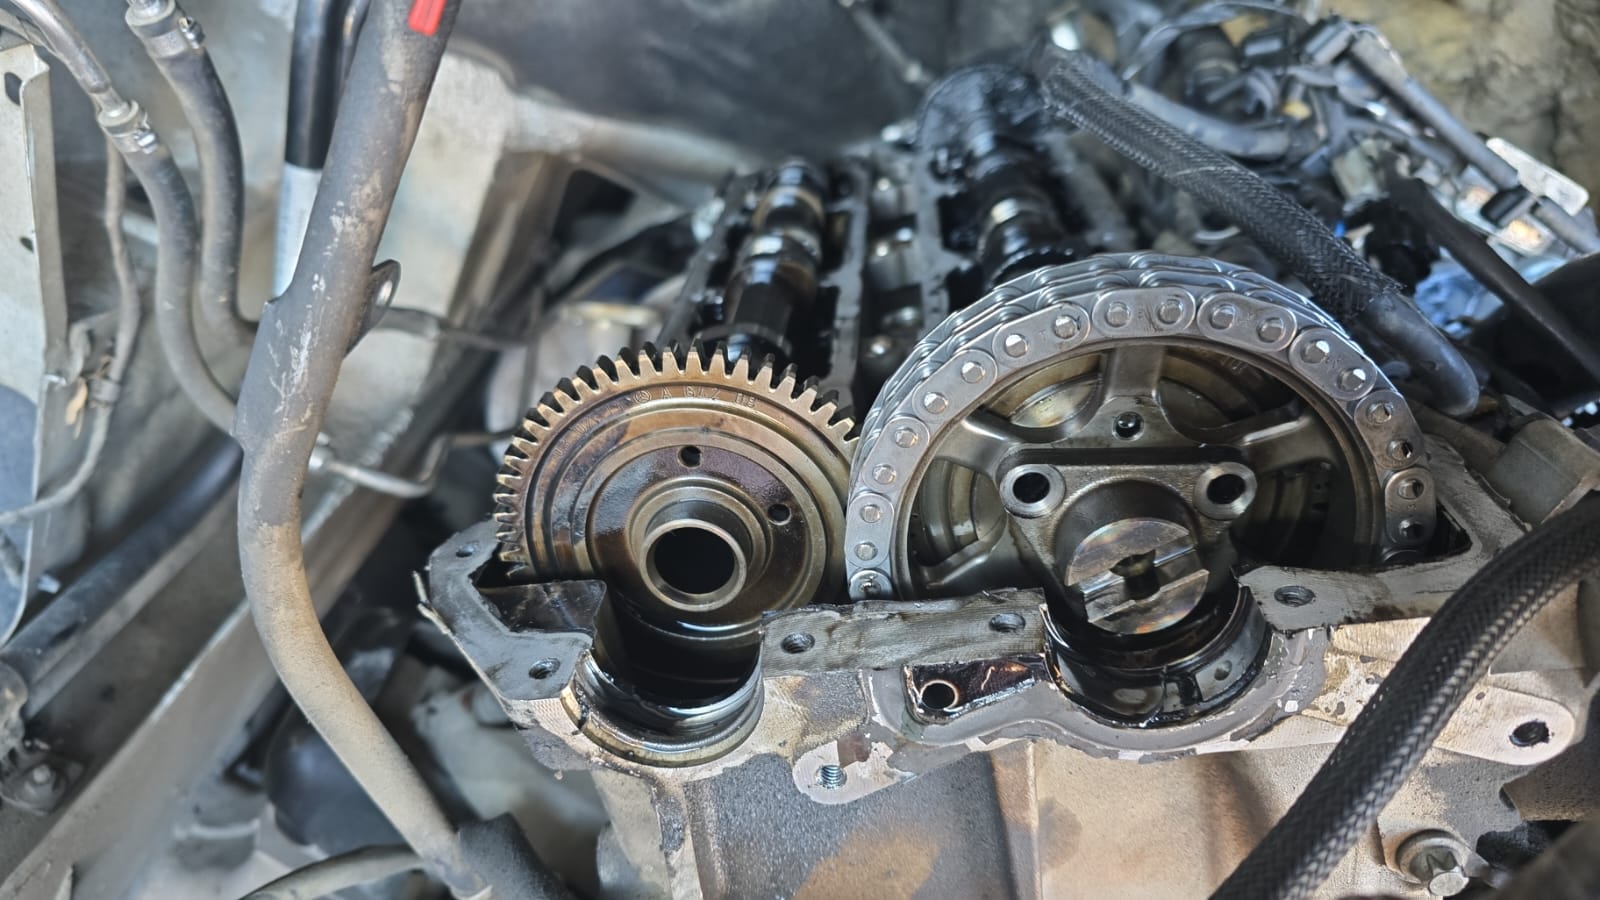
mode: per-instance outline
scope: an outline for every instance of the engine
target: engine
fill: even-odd
[[[558,770],[599,767],[629,780],[599,782],[615,809],[647,797],[655,815],[615,827],[629,861],[676,893],[803,895],[831,871],[927,879],[947,895],[986,895],[998,881],[1022,896],[1120,896],[1126,873],[1083,870],[1123,838],[1084,836],[1065,814],[1106,777],[1130,793],[1126,815],[1207,857],[1220,852],[1209,807],[1231,779],[1258,779],[1285,798],[1341,734],[1340,752],[1384,753],[1354,730],[1432,614],[1526,526],[1575,501],[1574,487],[1505,482],[1508,459],[1547,439],[1593,454],[1560,428],[1519,429],[1485,470],[1444,414],[1508,421],[1530,412],[1514,390],[1481,400],[1473,367],[1406,297],[1484,256],[1484,230],[1520,264],[1594,243],[1592,225],[1498,173],[1528,161],[1503,143],[1488,148],[1425,97],[1375,31],[1336,19],[1288,19],[1230,38],[1212,7],[1146,32],[1112,69],[1084,49],[1071,21],[1027,54],[952,71],[927,87],[915,117],[837,156],[796,158],[733,180],[690,216],[681,274],[643,296],[660,327],[564,378],[527,413],[503,457],[493,522],[462,532],[433,557],[429,614],[466,654],[541,762]],[[1450,820],[1436,800],[1551,760],[1577,739],[1585,693],[1532,689],[1515,665],[1489,676],[1441,731],[1413,795],[1377,816],[1378,845],[1323,860],[1347,890],[1457,892],[1488,870],[1471,846],[1501,811]],[[1142,875],[1146,893],[1184,895],[1209,885],[1197,862]],[[1472,297],[1442,287],[1434,298],[1460,315]],[[1284,886],[1261,880],[1239,896],[1275,896]]]
[[[354,0],[93,4],[11,0],[0,11],[0,272],[0,406],[17,426],[0,446],[0,897],[1051,897],[1600,897],[1600,737],[1589,726],[1600,662],[1600,234],[1579,176],[1600,172],[1583,142],[1600,14],[1566,3],[1318,2],[597,0]]]

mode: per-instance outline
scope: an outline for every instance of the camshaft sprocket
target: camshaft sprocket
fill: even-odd
[[[503,461],[497,494],[500,556],[515,568],[530,568],[539,579],[602,578],[637,620],[676,647],[734,655],[753,646],[762,614],[835,597],[843,591],[843,513],[854,427],[829,396],[770,364],[728,359],[722,350],[662,352],[647,348],[606,358],[563,383],[529,413]]]

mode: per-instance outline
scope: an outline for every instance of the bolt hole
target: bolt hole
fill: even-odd
[[[722,589],[734,579],[737,569],[737,559],[733,548],[724,538],[709,530],[690,525],[666,531],[651,547],[650,553],[653,569],[666,587],[687,595],[706,595]]]
[[[1136,436],[1142,431],[1143,423],[1142,418],[1138,413],[1130,412],[1125,412],[1116,417],[1113,424],[1113,430],[1117,437],[1124,439],[1130,439]]]
[[[1308,588],[1298,585],[1288,585],[1277,588],[1274,593],[1274,599],[1278,602],[1287,606],[1296,607],[1306,606],[1315,601],[1315,592]]]
[[[768,506],[767,513],[768,519],[775,524],[782,525],[789,521],[792,515],[790,508],[786,504],[779,503]]]
[[[544,680],[557,673],[560,668],[560,661],[554,658],[545,658],[537,661],[531,666],[528,672],[529,676],[536,680]]]
[[[35,247],[32,239],[27,236],[20,236],[19,241],[20,245],[27,251],[31,253],[34,252]]]
[[[1510,736],[1510,741],[1515,747],[1526,748],[1549,742],[1551,736],[1547,724],[1538,720],[1529,720],[1515,727]]]
[[[1389,447],[1390,455],[1395,459],[1401,461],[1409,461],[1415,456],[1415,449],[1411,442],[1406,440],[1395,440],[1390,443]]]
[[[455,557],[464,559],[471,557],[479,551],[479,546],[477,542],[469,542],[458,547],[455,551]]]
[[[1227,506],[1239,500],[1249,489],[1245,479],[1234,473],[1224,473],[1214,478],[1207,484],[1205,492],[1208,500],[1218,506]]]
[[[1026,620],[1020,615],[1016,613],[1002,613],[994,615],[989,622],[990,629],[1000,633],[1016,633],[1022,631],[1026,626]]]
[[[1423,533],[1423,527],[1419,521],[1412,519],[1403,519],[1398,527],[1399,534],[1404,539],[1410,541],[1422,539]]]
[[[1030,505],[1044,500],[1050,493],[1050,480],[1044,475],[1037,472],[1026,472],[1017,477],[1013,482],[1011,490],[1014,497],[1018,502]]]
[[[832,764],[820,766],[818,773],[818,781],[821,786],[828,789],[836,789],[843,786],[847,780],[847,774],[841,766]]]
[[[698,447],[690,446],[686,446],[681,448],[678,455],[681,463],[685,466],[691,468],[697,467],[701,464],[702,458],[702,452]]]
[[[1402,499],[1409,500],[1415,500],[1421,497],[1424,486],[1421,480],[1416,478],[1408,478],[1401,480],[1397,487],[1397,493]]]
[[[780,643],[780,647],[786,652],[792,654],[799,654],[811,650],[815,644],[815,638],[810,633],[796,632],[784,637]]]
[[[947,711],[955,707],[959,701],[959,692],[955,686],[949,682],[941,680],[931,680],[921,685],[919,692],[919,699],[924,708],[936,711]]]

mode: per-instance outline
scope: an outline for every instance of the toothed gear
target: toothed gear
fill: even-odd
[[[854,427],[829,396],[766,363],[754,365],[746,356],[730,363],[722,351],[659,352],[648,348],[607,358],[563,383],[528,414],[505,457],[497,493],[500,557],[515,568],[530,568],[539,579],[598,578],[648,627],[680,644],[714,652],[753,648],[763,613],[835,598],[844,588],[843,520]]]

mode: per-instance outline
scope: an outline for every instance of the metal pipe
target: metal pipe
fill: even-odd
[[[65,67],[94,105],[98,116],[120,118],[128,115],[129,102],[117,92],[106,70],[55,0],[11,0],[45,39],[45,46]]]
[[[373,883],[410,871],[422,868],[422,861],[414,851],[402,844],[361,848],[321,860],[293,871],[249,893],[245,900],[312,900],[328,896],[347,889]]]
[[[244,318],[238,307],[238,285],[243,223],[244,176],[240,139],[231,103],[207,50],[199,24],[172,0],[129,0],[126,21],[174,93],[193,134],[199,164],[201,237],[198,286],[201,315],[209,328],[235,344],[248,345],[253,341],[253,324]]]
[[[301,533],[301,492],[343,359],[366,318],[374,257],[460,2],[454,0],[434,4],[384,0],[373,7],[352,66],[305,244],[289,289],[267,307],[244,381],[236,429],[245,457],[239,500],[239,542],[245,586],[263,643],[286,688],[308,718],[410,846],[457,895],[470,896],[484,889],[484,881],[467,866],[457,833],[420,773],[347,676],[322,630],[309,590]]]
[[[311,472],[326,471],[362,488],[402,499],[416,499],[430,495],[436,487],[447,457],[452,450],[487,446],[511,439],[512,431],[500,432],[468,432],[437,435],[425,450],[416,475],[410,477],[388,473],[381,470],[338,459],[323,445],[313,451],[309,466]]]

